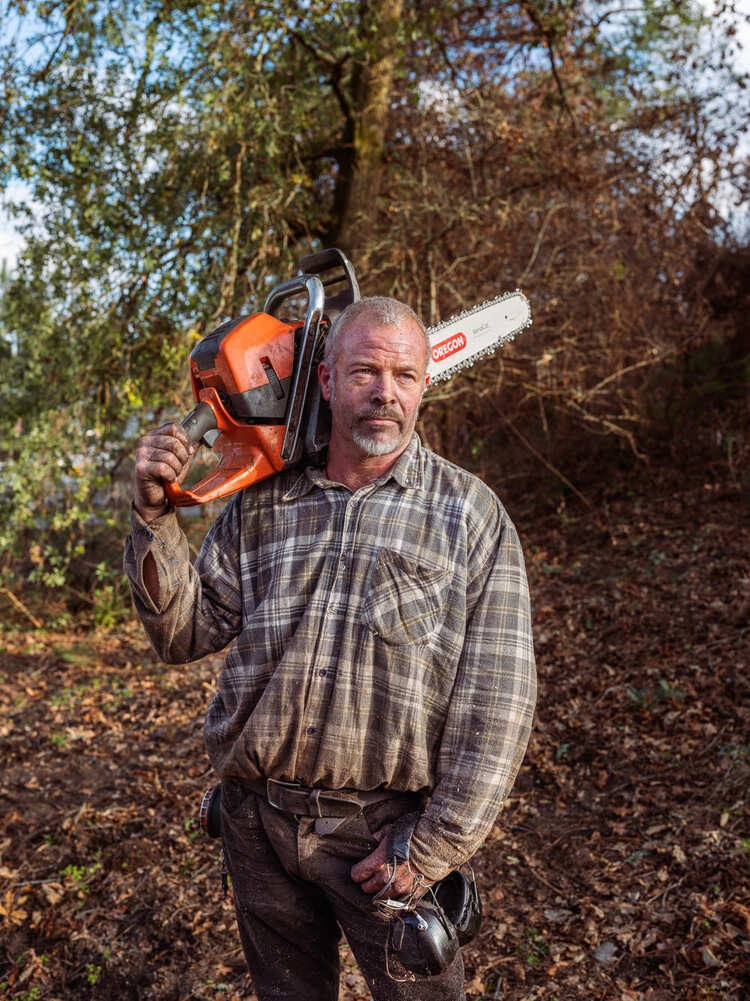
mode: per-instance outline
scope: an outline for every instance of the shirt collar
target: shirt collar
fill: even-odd
[[[408,445],[394,466],[383,479],[385,483],[390,476],[405,489],[421,489],[423,485],[424,473],[424,460],[422,444],[417,434],[413,433]]]
[[[422,489],[424,480],[424,450],[418,435],[414,433],[404,451],[395,464],[383,477],[376,481],[374,485],[383,485],[392,479],[405,489]],[[289,489],[282,497],[282,501],[291,501],[307,494],[315,487],[320,485],[325,478],[324,470],[317,466],[307,466],[293,482]]]

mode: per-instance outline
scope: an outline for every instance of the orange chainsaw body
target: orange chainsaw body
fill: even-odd
[[[331,321],[360,296],[352,265],[340,250],[330,248],[302,258],[300,273],[271,289],[262,312],[226,321],[206,336],[191,350],[190,375],[196,406],[181,422],[190,442],[203,441],[213,449],[218,463],[208,476],[188,489],[176,483],[165,483],[166,494],[175,506],[191,506],[219,499],[281,471],[285,466],[320,454],[328,442],[331,416],[322,401],[315,371]],[[281,319],[278,312],[297,309],[302,295],[307,303],[298,320]]]
[[[224,324],[197,345],[190,357],[190,375],[195,401],[211,407],[217,435],[211,446],[219,461],[211,473],[193,488],[184,489],[178,484],[166,484],[165,488],[172,503],[178,506],[201,504],[218,499],[250,485],[281,470],[285,464],[281,457],[281,448],[286,430],[284,416],[294,366],[296,325],[289,324],[265,313],[257,313],[239,320]]]

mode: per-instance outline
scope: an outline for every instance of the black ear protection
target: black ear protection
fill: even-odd
[[[481,903],[473,870],[468,865],[453,872],[427,889],[422,897],[413,894],[407,901],[388,898],[388,892],[398,864],[408,863],[410,840],[419,815],[410,814],[396,822],[389,836],[388,852],[391,875],[387,883],[373,898],[375,905],[391,921],[386,944],[386,970],[393,980],[433,976],[446,970],[454,960],[460,947],[475,938],[481,923]],[[399,977],[392,971],[395,964],[405,970],[405,976]],[[418,880],[416,890],[421,887]]]

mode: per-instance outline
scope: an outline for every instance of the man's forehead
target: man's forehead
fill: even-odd
[[[387,324],[377,320],[369,320],[365,317],[357,317],[340,334],[340,351],[343,356],[350,356],[366,351],[375,351],[390,354],[414,354],[420,351],[426,352],[427,348],[425,335],[416,324],[407,322],[397,325]]]

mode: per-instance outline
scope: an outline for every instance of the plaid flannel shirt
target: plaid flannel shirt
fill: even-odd
[[[208,533],[194,567],[174,512],[146,525],[135,512],[124,558],[137,610],[157,653],[168,662],[186,662],[229,647],[204,726],[210,760],[219,775],[253,779],[265,776],[330,789],[389,789],[427,793],[428,799],[411,841],[411,860],[429,879],[438,879],[467,860],[484,840],[513,784],[527,746],[537,693],[527,578],[516,530],[495,494],[478,479],[422,447],[416,435],[389,474],[353,493],[327,479],[320,469],[288,470],[232,497]],[[146,553],[153,553],[160,587],[157,606],[144,588],[142,568]]]

